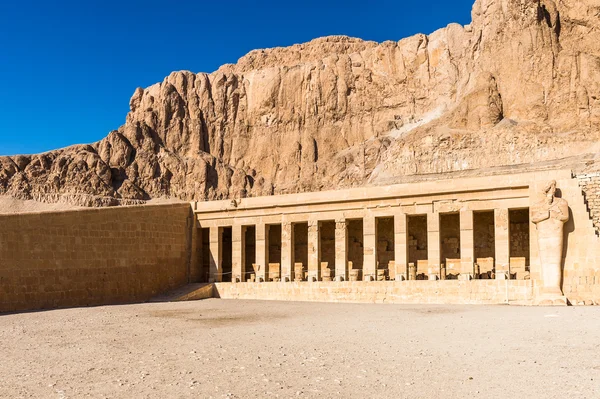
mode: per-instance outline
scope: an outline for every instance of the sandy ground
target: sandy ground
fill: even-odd
[[[600,398],[600,309],[595,307],[555,308],[373,305],[296,303],[220,300],[214,299],[197,302],[164,303],[62,310],[0,315],[0,398],[34,397],[47,398],[271,398]]]

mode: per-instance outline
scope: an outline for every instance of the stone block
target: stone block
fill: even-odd
[[[351,269],[349,272],[349,281],[355,281],[353,282],[360,281],[360,269]]]
[[[498,280],[509,280],[507,272],[503,271],[499,271],[497,270],[495,274],[495,279]]]
[[[449,275],[454,275],[458,276],[461,273],[462,269],[462,264],[461,259],[446,259],[446,274]]]
[[[302,263],[295,263],[294,266],[294,281],[299,282],[304,280],[305,279],[304,264]]]
[[[413,263],[409,263],[408,269],[409,271],[408,279],[411,280],[417,280],[417,266]]]

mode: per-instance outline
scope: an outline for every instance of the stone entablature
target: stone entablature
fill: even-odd
[[[599,268],[598,261],[589,255],[598,253],[598,244],[586,209],[577,183],[569,170],[561,170],[436,181],[380,187],[368,187],[336,191],[244,199],[235,201],[197,202],[192,204],[200,228],[208,229],[210,237],[210,264],[207,279],[211,281],[270,281],[269,271],[276,267],[280,281],[307,281],[392,280],[401,281],[415,277],[419,279],[530,279],[534,290],[542,286],[542,276],[537,244],[537,233],[529,215],[529,209],[538,198],[540,187],[555,179],[564,197],[572,206],[573,220],[565,226],[566,235],[586,237],[586,244],[565,239],[564,270],[570,273],[577,268]],[[222,236],[224,229],[232,229],[231,258],[224,263]],[[249,274],[244,239],[255,240],[255,256]],[[269,227],[280,225],[282,233],[275,244],[269,242]],[[282,249],[275,262],[269,256],[272,246]],[[250,226],[256,229],[255,237],[248,237],[246,231]],[[303,270],[304,276],[294,276],[294,270]],[[295,253],[299,250],[308,252],[304,258]],[[587,245],[592,251],[583,252],[581,245]],[[519,237],[529,242],[513,243]],[[294,231],[303,238],[294,237]]]

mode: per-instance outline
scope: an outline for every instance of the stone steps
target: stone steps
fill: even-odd
[[[576,181],[585,203],[589,218],[595,230],[596,235],[600,235],[600,173],[579,175],[572,180]]]
[[[564,196],[576,200],[569,203],[572,213],[574,223],[578,230],[579,230],[586,235],[589,234],[596,236],[598,235],[598,227],[594,225],[592,214],[589,208],[587,199],[580,185],[580,180],[576,177],[566,181],[561,181],[560,188]]]

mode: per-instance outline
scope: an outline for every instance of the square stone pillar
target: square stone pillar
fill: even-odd
[[[344,282],[348,280],[348,274],[347,270],[348,260],[348,243],[347,224],[345,219],[336,220],[335,239],[335,275],[336,279],[342,278]]]
[[[374,281],[376,278],[377,260],[376,223],[376,219],[372,214],[367,214],[363,220],[363,247],[364,253],[363,276],[363,280],[368,281]]]
[[[395,278],[396,281],[400,281],[402,277],[406,280],[408,279],[408,273],[407,269],[408,263],[407,227],[407,215],[401,212],[394,213],[394,235],[395,267],[395,271],[390,271],[390,278]]]
[[[191,246],[190,250],[191,252],[189,272],[188,283],[194,283],[201,282],[203,276],[202,275],[202,229],[197,227],[195,218],[192,218],[190,222],[194,224],[190,228],[191,237],[190,238],[191,242]]]
[[[284,282],[288,279],[288,281],[293,281],[293,251],[294,243],[293,224],[290,222],[283,222],[281,226],[282,230],[281,245],[281,281]]]
[[[308,282],[313,281],[313,277],[316,281],[320,281],[320,245],[319,228],[320,226],[318,220],[309,220],[308,225],[308,271]]]
[[[262,278],[263,281],[267,282],[268,254],[268,230],[269,226],[262,223],[256,224],[256,257],[255,263],[257,267],[256,277],[258,282]]]
[[[460,211],[460,242],[461,264],[461,274],[474,274],[474,246],[473,219],[474,219],[472,210]]]
[[[440,259],[441,254],[440,241],[440,216],[438,212],[427,213],[427,234],[428,240],[427,244],[428,252],[428,269],[436,270],[440,268],[440,263],[445,263],[445,259]],[[417,271],[420,273],[422,271]]]
[[[503,272],[508,273],[509,269],[510,246],[509,239],[509,213],[508,209],[504,208],[502,209],[494,209],[495,221],[495,255],[496,253],[495,265],[496,273]]]
[[[221,282],[222,280],[222,227],[210,227],[209,236],[209,248],[210,252],[209,257],[209,282]]]
[[[232,230],[232,282],[245,282],[245,275],[244,271],[245,267],[245,247],[244,243],[245,233],[246,227],[239,225],[233,225]]]

